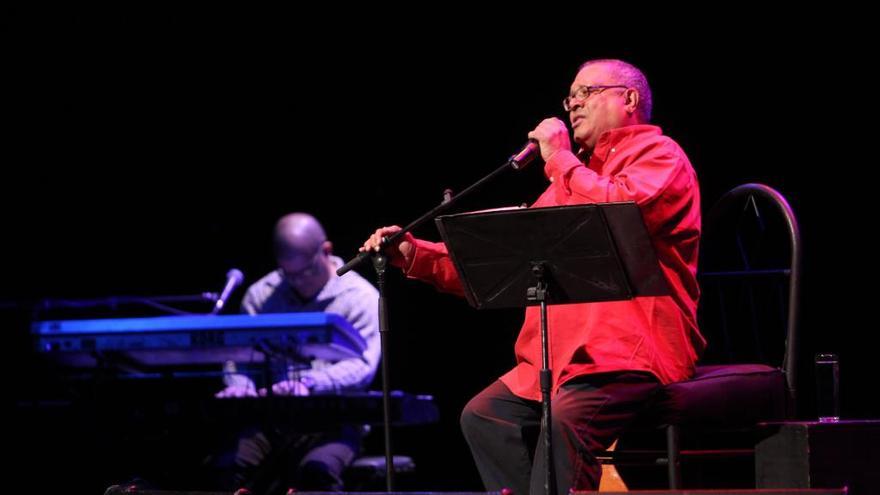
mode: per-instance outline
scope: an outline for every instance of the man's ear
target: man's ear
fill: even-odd
[[[633,88],[629,88],[624,92],[625,103],[625,107],[628,114],[633,114],[637,111],[640,99],[640,96],[637,90]]]

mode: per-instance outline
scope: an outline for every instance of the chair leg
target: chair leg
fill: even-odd
[[[668,480],[670,489],[681,489],[681,471],[680,460],[679,427],[675,425],[670,425],[666,427]]]

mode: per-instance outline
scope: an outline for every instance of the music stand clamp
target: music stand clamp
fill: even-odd
[[[547,494],[555,493],[552,464],[551,413],[552,372],[549,361],[549,326],[547,320],[547,305],[622,300],[640,296],[661,296],[669,293],[639,208],[634,202],[622,202],[525,209],[511,209],[441,216],[435,221],[460,277],[466,298],[477,309],[502,308],[540,305],[542,368],[539,373],[542,398],[542,427],[546,469],[544,489]]]

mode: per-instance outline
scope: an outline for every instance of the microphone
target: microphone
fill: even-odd
[[[516,154],[510,158],[509,163],[515,170],[522,170],[536,158],[540,157],[540,147],[535,139],[529,139],[525,146]]]
[[[227,278],[226,283],[221,293],[216,302],[211,314],[217,314],[222,310],[230,296],[237,286],[238,286],[244,281],[244,276],[242,272],[236,268],[232,268],[227,272],[226,277]]]

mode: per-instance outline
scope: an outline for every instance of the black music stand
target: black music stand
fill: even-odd
[[[552,384],[548,350],[547,305],[622,300],[640,296],[661,296],[669,293],[639,209],[633,202],[624,202],[526,209],[522,208],[440,216],[435,221],[456,267],[469,303],[477,309],[541,306],[542,368],[540,374],[542,397],[542,426],[546,464],[545,492],[555,493],[552,467],[550,421],[550,395]]]

